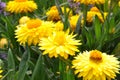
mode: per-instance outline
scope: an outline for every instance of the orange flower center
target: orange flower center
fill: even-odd
[[[24,2],[28,0],[26,0],[14,0],[17,2]]]
[[[27,27],[30,29],[39,27],[41,25],[42,21],[38,19],[31,19],[33,20],[29,20],[27,23]]]
[[[102,59],[102,52],[101,52],[97,50],[93,50],[91,51],[90,52],[90,59],[96,61],[101,61]]]

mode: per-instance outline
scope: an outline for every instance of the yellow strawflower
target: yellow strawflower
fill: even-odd
[[[47,18],[47,20],[58,21],[61,19],[57,8],[56,6],[53,6],[50,8],[51,9],[46,12]],[[64,7],[61,7],[63,14],[64,12]],[[70,11],[69,10],[69,8],[66,8],[66,12]],[[70,12],[69,16],[73,15],[72,14],[72,12]]]
[[[104,4],[105,2],[105,0],[73,0],[76,2],[80,2],[82,4],[87,4],[85,5],[94,4]]]
[[[104,12],[102,17],[102,15],[98,8],[97,7],[93,7],[90,9],[91,10],[87,12],[87,22],[89,22],[89,23],[93,21],[93,18],[95,15],[99,17],[97,18],[99,18],[101,22],[104,22],[104,18],[106,18],[107,14],[107,12]]]
[[[26,24],[20,24],[18,25],[16,31],[15,29],[15,33],[16,37],[14,37],[18,39],[16,40],[21,43],[20,44],[26,45],[25,44],[27,41],[28,45],[33,45],[31,44],[36,45],[37,45],[42,37],[46,37],[51,34],[49,33],[52,33],[53,29],[54,25],[53,27],[54,24],[51,22],[43,21],[39,19],[30,19],[29,22],[28,20]]]
[[[14,1],[10,1],[7,3],[6,10],[12,13],[21,13],[32,12],[37,9],[37,7],[36,3],[32,0],[12,0]]]
[[[75,74],[78,74],[78,77],[83,77],[83,80],[108,80],[115,79],[116,75],[116,73],[119,73],[120,64],[118,63],[120,63],[117,59],[117,58],[112,55],[108,55],[105,53],[103,53],[97,50],[93,50],[89,51],[85,51],[82,53],[81,53],[75,57],[75,58],[72,62],[73,66],[71,67],[75,69]]]
[[[64,57],[62,58],[67,59],[70,54],[71,56],[75,55],[75,52],[79,52],[78,48],[77,50],[78,47],[76,46],[81,45],[80,40],[77,40],[73,37],[77,36],[72,34],[73,33],[69,34],[69,30],[65,32],[64,31],[60,31],[52,32],[54,33],[47,38],[42,38],[40,43],[39,44],[40,48],[38,49],[44,50],[43,55],[48,54],[50,58],[55,57],[55,58],[59,56]]]

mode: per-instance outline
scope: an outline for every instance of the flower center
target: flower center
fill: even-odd
[[[55,39],[54,39],[58,46],[59,45],[63,45],[65,41],[65,36],[64,32],[60,31],[61,32],[55,32],[58,34],[55,35]]]
[[[28,0],[26,0],[14,0],[17,2],[24,2]]]
[[[27,23],[27,27],[30,29],[39,27],[41,25],[42,21],[38,19],[31,19],[33,20],[29,20]]]
[[[101,52],[97,50],[93,50],[91,51],[90,52],[90,59],[96,61],[101,61],[102,59],[102,52]]]

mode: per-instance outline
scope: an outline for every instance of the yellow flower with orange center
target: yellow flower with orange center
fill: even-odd
[[[52,33],[54,25],[52,22],[46,22],[39,19],[31,19],[24,24],[20,24],[18,25],[16,31],[15,29],[15,33],[16,37],[14,37],[18,39],[16,40],[21,43],[20,44],[26,45],[25,44],[27,41],[28,45],[33,45],[31,44],[36,45],[41,41],[39,40],[43,37],[46,37]]]
[[[80,2],[82,4],[87,4],[85,5],[94,4],[104,4],[105,2],[105,0],[73,0],[76,2]]]
[[[117,58],[112,55],[107,55],[106,53],[102,53],[101,51],[96,50],[93,50],[89,51],[85,51],[82,53],[81,53],[75,57],[75,58],[72,62],[73,66],[71,67],[75,69],[75,74],[78,74],[78,77],[83,77],[83,80],[108,80],[115,79],[116,75],[116,73],[119,73],[119,69],[120,67],[119,63],[120,63],[117,59]]]
[[[12,13],[23,13],[32,12],[37,9],[37,6],[35,2],[31,0],[13,0],[15,1],[10,1],[7,3],[6,10]]]
[[[40,48],[38,49],[44,50],[43,55],[48,54],[50,58],[55,57],[61,56],[62,57],[65,59],[67,59],[70,54],[71,56],[75,55],[75,52],[79,52],[78,48],[77,50],[78,47],[76,46],[81,45],[80,40],[77,40],[73,37],[77,36],[72,34],[73,33],[69,34],[69,30],[65,32],[64,31],[60,31],[52,32],[54,33],[47,38],[42,38],[40,43],[39,44]]]

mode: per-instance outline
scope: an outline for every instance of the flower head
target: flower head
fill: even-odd
[[[78,74],[78,77],[83,77],[84,80],[99,80],[97,79],[102,80],[107,80],[105,79],[109,80],[114,79],[116,77],[116,73],[119,73],[119,67],[120,69],[119,62],[116,57],[115,57],[112,55],[108,55],[105,53],[103,53],[97,50],[93,50],[91,51],[86,51],[81,54],[80,54],[77,56],[75,58],[72,62],[73,66],[71,67],[75,68],[75,74]]]
[[[7,11],[10,11],[12,13],[22,13],[31,12],[37,9],[37,6],[35,2],[31,0],[16,0],[12,1],[9,1],[7,5]]]
[[[90,9],[91,10],[87,12],[87,22],[89,22],[89,23],[93,21],[93,18],[95,15],[98,16],[99,20],[102,22],[104,22],[104,18],[106,18],[107,14],[107,12],[104,12],[103,16],[97,7],[93,7]]]
[[[21,42],[19,43],[24,45],[27,41],[28,45],[34,44],[32,45],[37,45],[38,42],[39,44],[40,39],[43,37],[47,37],[53,30],[53,28],[51,27],[55,27],[52,25],[55,25],[51,22],[47,22],[46,20],[46,22],[39,19],[30,19],[30,20],[25,23],[27,24],[20,24],[18,25],[16,31],[15,29],[15,34],[18,42]]]
[[[44,54],[49,54],[50,59],[52,57],[56,57],[60,56],[66,59],[68,58],[68,55],[73,55],[71,56],[75,55],[75,51],[78,52],[80,51],[77,49],[77,45],[81,45],[80,40],[75,40],[75,38],[73,38],[77,35],[69,34],[69,30],[65,32],[64,31],[60,31],[52,32],[54,33],[47,38],[42,38],[40,43],[39,44],[41,50],[44,50],[43,54],[46,55]]]
[[[47,20],[58,21],[61,19],[57,8],[56,6],[52,6],[49,11],[46,12],[47,18]],[[64,7],[61,7],[63,14],[64,12]],[[66,12],[70,11],[69,10],[69,8],[66,8]],[[72,15],[71,11],[69,15],[71,16]]]
[[[80,2],[82,4],[87,4],[85,5],[92,4],[104,4],[105,2],[105,0],[73,0],[76,2]]]

